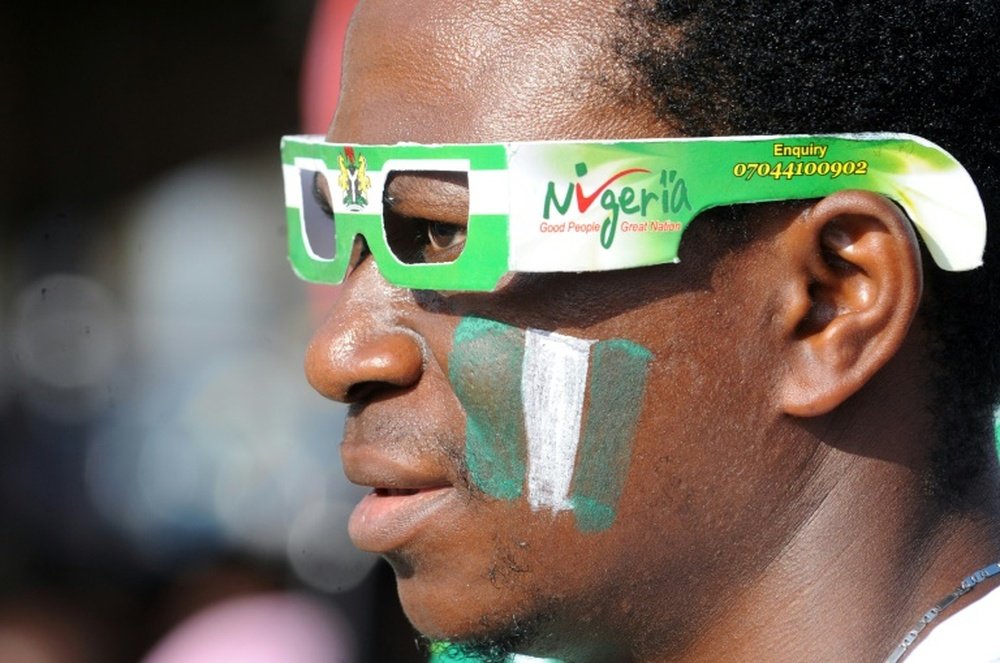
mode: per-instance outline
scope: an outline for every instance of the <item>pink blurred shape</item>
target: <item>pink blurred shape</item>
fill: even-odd
[[[316,6],[305,56],[302,80],[301,95],[303,130],[308,133],[325,133],[336,107],[341,79],[341,56],[348,23],[357,0],[321,0]]]
[[[144,660],[144,663],[350,663],[355,661],[349,630],[343,619],[334,609],[306,596],[290,594],[258,595],[228,600],[209,607],[188,618],[167,635]]]

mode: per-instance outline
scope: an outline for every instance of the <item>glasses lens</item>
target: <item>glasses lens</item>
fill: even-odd
[[[406,264],[449,263],[459,258],[465,246],[469,220],[468,174],[464,172],[446,171],[392,171],[387,176],[383,212],[383,220],[388,247],[397,259]]]
[[[303,233],[305,242],[309,251],[314,257],[331,261],[335,256],[336,250],[334,214],[329,203],[330,190],[324,173],[316,171],[300,170],[300,183],[302,190]]]

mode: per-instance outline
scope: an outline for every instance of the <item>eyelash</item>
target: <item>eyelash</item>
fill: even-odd
[[[333,211],[330,203],[324,195],[320,185],[320,181],[319,179],[321,174],[318,171],[313,178],[312,193],[314,199],[320,208],[328,217],[333,218]]]

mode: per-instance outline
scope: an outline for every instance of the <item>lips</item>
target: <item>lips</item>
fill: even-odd
[[[351,482],[371,487],[372,491],[363,498],[355,508],[349,520],[348,531],[353,543],[362,550],[378,553],[387,553],[401,548],[418,536],[442,510],[459,505],[456,489],[438,467],[417,461],[401,460],[380,455],[369,447],[345,447],[341,448],[345,471]]]
[[[439,512],[455,503],[455,489],[449,485],[436,488],[418,489],[376,489],[364,497],[354,509],[348,525],[349,534],[355,545],[364,550],[377,553],[387,553],[401,548],[418,536],[426,528]]]

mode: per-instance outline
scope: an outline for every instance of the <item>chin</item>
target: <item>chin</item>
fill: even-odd
[[[438,583],[417,573],[408,575],[397,575],[397,586],[403,610],[413,626],[422,634],[433,641],[443,641],[474,650],[488,661],[493,653],[523,653],[536,648],[539,634],[548,630],[542,628],[554,620],[551,601],[544,601],[545,606],[525,595],[494,586],[485,578],[479,582],[465,582],[451,578]]]

